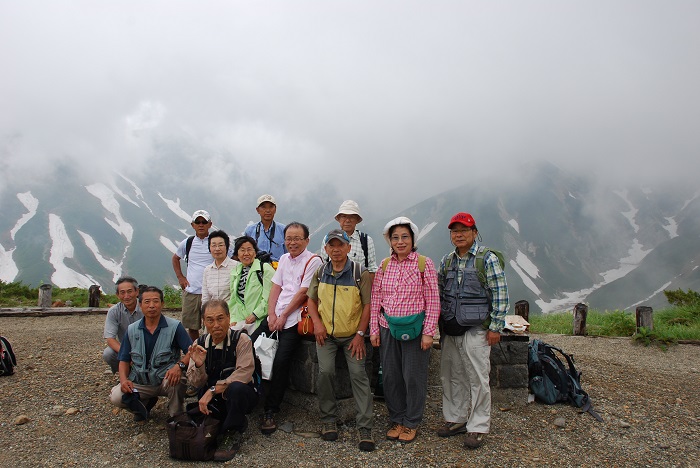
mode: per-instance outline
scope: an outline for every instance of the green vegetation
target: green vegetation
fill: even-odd
[[[36,307],[38,302],[38,288],[33,288],[20,282],[16,282],[6,283],[0,279],[0,307]],[[64,303],[69,303],[74,307],[88,307],[88,290],[79,288],[59,288],[54,286],[52,290],[52,302],[60,301]],[[105,307],[109,304],[117,304],[118,298],[113,294],[105,294],[103,293],[100,300],[100,306]]]

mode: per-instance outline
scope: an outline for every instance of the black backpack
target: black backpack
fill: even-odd
[[[9,342],[5,337],[0,336],[0,376],[8,376],[14,374],[14,368],[17,364],[15,355]]]
[[[592,404],[589,395],[582,389],[580,381],[581,372],[575,368],[573,356],[565,353],[560,349],[534,338],[528,345],[528,361],[529,389],[539,402],[552,405],[556,403],[567,402],[589,413],[596,419],[602,422],[601,416],[593,410]],[[561,355],[569,366],[564,364],[557,354]]]

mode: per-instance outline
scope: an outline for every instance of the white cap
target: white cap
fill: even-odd
[[[384,237],[387,243],[391,246],[391,243],[389,235],[389,230],[392,226],[399,225],[409,225],[411,230],[413,234],[413,247],[415,248],[417,245],[418,236],[419,232],[418,227],[407,217],[400,216],[388,222],[385,226],[383,232]]]
[[[191,220],[191,222],[195,222],[197,218],[201,217],[205,219],[208,222],[212,221],[211,220],[211,216],[207,211],[203,210],[198,210],[193,213]]]
[[[339,210],[335,217],[337,221],[340,214],[354,215],[352,214],[359,216],[359,222],[361,222],[362,218],[359,211],[359,205],[355,201],[351,200],[345,200],[340,206]]]
[[[262,203],[267,202],[269,202],[276,206],[275,198],[271,195],[267,194],[263,194],[265,195],[261,195],[257,200],[257,204],[256,207],[259,207]]]

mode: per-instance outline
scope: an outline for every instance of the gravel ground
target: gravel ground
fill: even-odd
[[[338,442],[327,442],[309,436],[320,428],[315,408],[285,405],[278,422],[292,421],[295,432],[264,436],[257,430],[260,408],[251,415],[251,425],[239,454],[228,464],[306,466],[476,466],[700,466],[700,362],[700,347],[689,345],[676,345],[667,351],[636,346],[628,339],[616,339],[547,335],[538,337],[574,354],[583,373],[582,380],[603,420],[603,424],[567,405],[527,404],[524,393],[494,392],[492,429],[485,445],[476,451],[463,450],[460,437],[440,439],[433,432],[441,423],[441,390],[436,368],[439,351],[433,350],[433,367],[425,418],[415,442],[406,445],[384,440],[386,409],[381,401],[374,402],[376,451],[368,454],[357,450],[357,434],[352,421],[341,427]],[[20,362],[16,375],[0,378],[0,466],[102,466],[121,465],[172,466],[187,465],[170,458],[164,423],[168,416],[162,398],[148,423],[134,423],[129,412],[115,410],[108,401],[109,390],[117,381],[101,360],[103,315],[88,316],[0,318],[0,333],[10,338]],[[16,417],[27,415],[29,422],[16,425]],[[553,424],[563,417],[564,428]]]

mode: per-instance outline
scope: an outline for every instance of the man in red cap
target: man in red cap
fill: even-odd
[[[482,445],[490,429],[491,397],[489,381],[491,346],[499,343],[509,303],[506,279],[503,268],[497,255],[477,241],[479,234],[473,217],[469,213],[461,212],[453,216],[448,225],[451,241],[456,249],[443,257],[438,272],[438,281],[441,305],[441,377],[443,388],[443,413],[446,423],[436,432],[439,436],[446,437],[467,433],[464,440],[464,448],[475,449]]]

